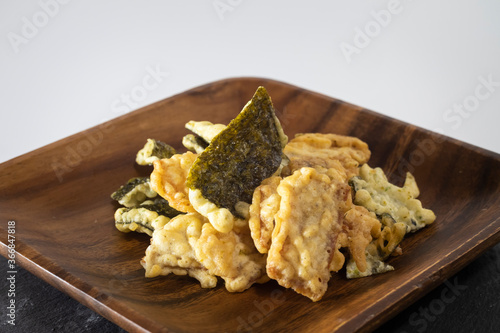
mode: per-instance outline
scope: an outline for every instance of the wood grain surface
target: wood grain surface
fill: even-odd
[[[7,221],[16,220],[17,262],[33,273],[129,331],[200,332],[233,332],[237,331],[294,332],[369,331],[379,326],[431,290],[500,240],[500,156],[496,154],[416,127],[332,98],[272,80],[253,78],[236,78],[211,83],[164,100],[6,162],[0,165],[0,205],[1,253],[7,256]],[[118,206],[110,198],[110,194],[132,176],[149,175],[151,168],[135,166],[135,155],[149,137],[167,142],[182,151],[181,139],[187,132],[183,125],[190,120],[207,120],[225,124],[235,117],[260,84],[265,86],[272,98],[286,134],[291,137],[300,132],[334,133],[357,136],[368,143],[373,154],[369,165],[382,167],[391,180],[400,185],[407,170],[413,173],[419,185],[424,206],[435,211],[437,219],[434,224],[405,239],[402,245],[404,255],[389,259],[396,271],[376,276],[348,281],[343,271],[333,276],[323,300],[315,303],[273,282],[253,286],[245,292],[233,294],[226,291],[222,283],[213,289],[202,289],[195,279],[174,275],[146,280],[140,261],[149,243],[149,237],[136,233],[124,234],[114,228],[113,213]]]

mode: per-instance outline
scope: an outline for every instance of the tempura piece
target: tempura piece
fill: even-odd
[[[147,248],[145,257],[140,261],[145,270],[146,277],[155,277],[161,275],[167,275],[171,273],[178,275],[188,275],[197,279],[200,283],[202,288],[214,288],[217,283],[217,278],[207,270],[197,258],[194,249],[201,235],[202,227],[205,222],[203,217],[196,213],[181,215],[174,218],[160,229],[154,231],[151,240],[151,245]]]
[[[224,233],[228,232],[232,230],[234,225],[238,219],[235,215],[233,215],[229,209],[219,207],[207,199],[203,196],[201,190],[197,189],[188,189],[189,197],[189,201],[196,212],[197,212],[206,217],[215,228],[217,230]]]
[[[288,167],[288,173],[290,174],[302,167],[314,167],[318,166],[326,168],[336,167],[331,164],[340,163],[347,171],[348,178],[358,174],[358,167],[369,160],[371,154],[367,144],[358,138],[334,134],[307,133],[297,135],[294,139],[290,140],[283,151],[291,161]]]
[[[364,252],[366,260],[365,259],[366,264],[365,269],[361,270],[359,263],[355,262],[351,257],[346,266],[346,275],[348,279],[363,277],[386,272],[394,270],[394,267],[384,262],[391,254],[397,253],[398,247],[400,243],[403,239],[406,232],[406,228],[405,224],[401,222],[397,223],[387,214],[381,217],[381,220],[383,227],[379,234],[366,248]]]
[[[256,251],[250,238],[248,227],[245,223],[239,224],[234,229],[227,233],[220,233],[210,224],[206,218],[197,213],[190,213],[185,215],[180,215],[174,218],[161,229],[154,231],[151,243],[147,250],[144,258],[141,263],[146,270],[146,277],[152,277],[173,273],[177,275],[183,275],[187,274],[199,280],[203,288],[213,288],[216,284],[216,276],[221,277],[225,282],[226,289],[231,292],[240,292],[246,290],[254,283],[260,283],[268,281],[265,268],[266,257]]]
[[[147,139],[147,142],[143,148],[137,153],[136,158],[136,163],[140,165],[152,165],[154,161],[161,159],[168,158],[177,153],[174,148],[164,142],[153,139]]]
[[[381,168],[377,168],[373,169],[366,164],[360,168],[359,177],[353,177],[349,182],[355,192],[353,199],[354,203],[365,207],[379,216],[384,214],[388,214],[397,222],[403,222],[406,226],[406,232],[414,232],[433,222],[437,216],[430,210],[423,208],[421,202],[416,199],[420,193],[414,177],[408,173],[403,187],[399,187],[389,183],[385,174]]]
[[[158,197],[153,200],[147,200],[140,204],[142,205],[136,207],[120,208],[115,212],[115,225],[117,229],[125,233],[132,231],[148,234],[150,237],[155,229],[161,228],[172,218],[180,214],[180,212],[172,208],[165,199]]]
[[[323,170],[319,171],[313,168],[304,167],[296,171],[290,176],[283,179],[276,190],[281,197],[280,208],[275,217],[275,226],[272,236],[272,242],[268,253],[267,270],[269,277],[276,280],[281,285],[287,288],[291,288],[314,301],[320,300],[326,291],[330,277],[330,266],[334,253],[337,248],[337,237],[341,231],[342,215],[345,210],[344,206],[349,192],[349,188],[345,181],[346,174],[334,169]]]
[[[351,260],[356,263],[357,267],[359,267],[359,271],[363,272],[367,270],[366,249],[373,239],[380,236],[380,232],[381,226],[380,222],[376,219],[375,215],[371,213],[363,207],[353,205],[345,214],[343,227],[347,237],[347,244],[342,244],[343,247],[347,247],[351,256]]]
[[[171,158],[158,160],[153,163],[154,167],[154,170],[151,175],[151,186],[157,193],[168,201],[171,207],[175,208],[176,210],[187,213],[195,211],[189,200],[188,193],[188,188],[186,184],[187,176],[192,165],[198,156],[190,152],[185,152],[187,153],[173,155]]]
[[[227,233],[218,232],[209,222],[203,225],[201,236],[196,245],[195,250],[198,260],[207,268],[210,273],[221,277],[225,282],[226,289],[230,292],[241,292],[247,289],[254,283],[260,283],[267,282],[269,279],[266,274],[266,256],[257,252],[249,235],[248,226],[245,226],[246,230],[231,231]]]
[[[222,131],[226,129],[227,126],[223,124],[214,124],[208,121],[190,121],[184,126],[188,129],[197,135],[205,141],[208,145],[212,140],[216,136]]]
[[[152,237],[153,230],[161,228],[170,221],[170,218],[159,214],[157,212],[144,207],[139,207],[127,208],[123,207],[116,210],[114,217],[115,219],[115,227],[120,231],[126,233],[133,231],[141,233],[145,233]]]
[[[255,246],[260,253],[267,253],[271,245],[272,234],[274,227],[274,217],[280,207],[281,198],[277,191],[278,185],[280,184],[282,177],[274,176],[264,180],[260,186],[255,189],[250,210],[249,226],[251,231],[251,235],[254,242]]]
[[[183,146],[199,155],[201,153],[208,147],[208,143],[200,137],[193,134],[188,134],[183,137],[182,142]]]
[[[117,201],[122,205],[126,207],[136,207],[149,198],[153,198],[157,196],[157,194],[151,187],[150,181],[149,177],[136,177],[130,179],[126,184],[121,186],[119,189],[112,193],[111,198]]]

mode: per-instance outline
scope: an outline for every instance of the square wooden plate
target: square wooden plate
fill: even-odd
[[[254,78],[235,78],[208,84],[156,103],[6,162],[0,165],[0,205],[1,253],[7,257],[7,220],[16,221],[17,262],[28,270],[129,331],[215,332],[249,331],[288,332],[368,331],[375,328],[435,287],[500,240],[500,155],[448,138],[341,101],[273,80]],[[403,255],[389,259],[396,271],[367,278],[347,280],[343,271],[334,275],[322,300],[315,303],[272,282],[253,286],[243,293],[229,294],[221,283],[214,289],[202,289],[197,281],[188,277],[172,276],[147,279],[139,262],[149,243],[149,237],[133,233],[125,234],[115,230],[113,215],[117,205],[110,198],[110,194],[131,177],[150,174],[151,168],[135,166],[135,154],[150,137],[164,141],[183,151],[181,139],[187,132],[183,125],[190,120],[209,120],[216,123],[227,123],[237,115],[259,85],[265,86],[272,98],[285,131],[289,138],[300,132],[329,132],[359,137],[369,144],[372,154],[369,165],[382,167],[392,181],[400,185],[407,170],[414,174],[421,190],[420,198],[424,206],[435,211],[437,219],[434,224],[406,238],[402,244]]]

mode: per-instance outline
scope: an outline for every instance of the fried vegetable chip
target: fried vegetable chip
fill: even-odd
[[[136,158],[136,162],[140,165],[152,165],[155,160],[157,160],[171,157],[176,153],[175,149],[169,145],[163,142],[153,139],[147,139],[147,142],[143,148],[137,153]]]
[[[157,196],[157,194],[151,187],[150,181],[149,177],[136,177],[129,180],[126,184],[121,186],[118,190],[111,194],[111,198],[117,201],[122,205],[126,207],[135,207],[140,205],[144,201],[149,198],[153,198]]]
[[[186,183],[187,176],[192,165],[196,159],[197,155],[191,152],[187,152],[183,154],[177,154],[167,159],[158,160],[153,162],[154,169],[151,175],[151,186],[157,193],[168,201],[171,207],[179,211],[187,213],[195,211],[189,200],[188,193],[188,189]]]
[[[366,164],[360,168],[359,177],[353,177],[349,182],[355,193],[354,198],[354,203],[365,207],[379,216],[384,214],[388,214],[397,222],[403,222],[406,226],[406,232],[414,232],[433,222],[437,216],[430,210],[423,208],[421,202],[415,198],[419,195],[418,187],[414,178],[409,172],[402,188],[389,183],[385,174],[381,168],[377,168],[373,169]]]
[[[246,105],[240,113],[226,128],[213,138],[210,144],[194,163],[188,175],[188,187],[193,190],[200,190],[203,197],[213,203],[218,207],[228,209],[233,215],[241,217],[235,208],[237,202],[251,203],[254,189],[266,178],[272,175],[279,167],[282,161],[282,151],[287,139],[275,114],[271,99],[264,87],[259,87],[252,99]]]

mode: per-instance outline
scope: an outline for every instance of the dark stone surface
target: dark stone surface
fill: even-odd
[[[499,332],[500,324],[500,243],[489,250],[461,271],[377,330],[376,333],[395,332]],[[122,329],[36,277],[22,268],[17,269],[15,288],[16,314],[15,326],[8,324],[7,309],[9,282],[6,275],[8,270],[6,258],[1,257],[1,265],[5,274],[1,284],[1,314],[0,332],[124,332]]]

